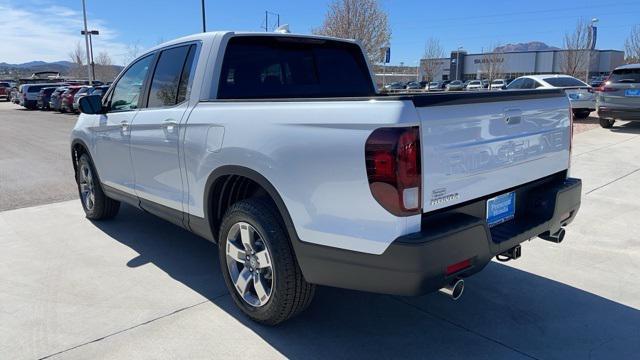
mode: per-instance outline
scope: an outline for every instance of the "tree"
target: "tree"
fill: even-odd
[[[635,25],[632,29],[630,34],[628,38],[627,38],[625,42],[626,62],[629,63],[640,63],[640,25]]]
[[[441,72],[444,64],[442,59],[444,56],[444,51],[438,39],[434,38],[429,38],[425,45],[425,49],[421,63],[422,70],[426,81],[433,81],[438,73]]]
[[[85,52],[79,40],[76,44],[74,49],[68,53],[69,58],[73,64],[70,70],[69,75],[74,78],[86,78],[87,75],[86,70],[84,63],[85,56]]]
[[[107,52],[101,51],[103,52],[98,53],[94,60],[95,62],[95,78],[100,81],[105,82],[113,81],[115,77],[119,71],[119,67],[113,66],[111,58]]]
[[[591,51],[589,47],[589,26],[584,20],[579,19],[573,32],[565,33],[563,43],[565,49],[561,63],[561,71],[566,74],[576,77],[583,78],[589,61],[589,56],[591,56]]]
[[[481,60],[481,65],[480,67],[484,77],[491,83],[494,80],[499,78],[503,75],[504,61],[504,54],[501,46],[497,45],[488,47],[494,49],[492,52],[483,54],[483,58]]]
[[[316,34],[325,35],[334,37],[354,39],[360,41],[368,57],[371,62],[381,62],[383,59],[380,49],[388,44],[391,36],[391,31],[388,21],[387,15],[380,7],[377,0],[333,0],[328,9],[323,25],[319,28],[312,31]]]
[[[141,51],[139,43],[139,41],[135,42],[127,45],[125,59],[125,63],[129,63],[134,60],[139,56]]]

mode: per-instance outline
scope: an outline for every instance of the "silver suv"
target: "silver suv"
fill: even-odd
[[[640,121],[640,64],[631,64],[618,67],[614,69],[608,79],[599,89],[597,99],[597,110],[600,121],[600,125],[604,128],[611,128],[616,119],[623,120]]]

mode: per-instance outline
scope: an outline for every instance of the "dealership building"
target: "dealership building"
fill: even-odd
[[[489,70],[488,62],[498,63],[495,67],[501,78],[510,79],[525,75],[540,74],[561,74],[567,62],[567,56],[575,55],[575,51],[561,50],[548,50],[494,53],[469,54],[465,51],[452,51],[449,58],[427,59],[422,59],[420,68],[421,78],[425,78],[425,69],[430,67],[434,68],[432,80],[467,80],[487,78],[486,74]],[[589,76],[607,75],[616,67],[624,64],[624,52],[617,50],[591,50],[592,55],[589,65]],[[587,65],[585,60],[584,69]]]

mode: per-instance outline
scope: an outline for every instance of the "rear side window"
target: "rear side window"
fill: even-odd
[[[233,37],[228,43],[224,58],[218,92],[218,99],[256,99],[372,96],[374,92],[366,62],[358,46],[337,41],[280,37]]]
[[[27,88],[27,92],[29,93],[33,93],[38,92],[44,87],[40,86],[30,86]]]
[[[615,83],[640,83],[640,68],[635,69],[622,69],[614,70],[608,80],[609,81]]]
[[[581,87],[588,86],[588,85],[581,81],[577,79],[570,77],[551,77],[549,78],[544,78],[543,80],[551,85],[555,87]]]
[[[191,62],[193,62],[193,51],[194,45],[186,45],[177,47],[162,51],[159,57],[151,83],[147,107],[154,107],[172,106],[185,100],[186,96],[187,83],[189,79],[189,74],[191,70]]]

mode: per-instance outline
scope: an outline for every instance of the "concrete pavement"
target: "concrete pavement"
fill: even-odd
[[[69,142],[70,133],[77,119],[77,115],[27,110],[15,104],[0,101],[0,211],[72,199],[77,197],[77,190],[74,179]]]
[[[568,227],[566,240],[559,245],[537,240],[523,244],[523,258],[509,263],[491,263],[483,272],[467,280],[465,295],[456,303],[436,294],[413,298],[394,297],[321,287],[308,312],[278,327],[270,328],[251,323],[236,310],[224,286],[218,266],[216,246],[170,224],[126,206],[114,221],[87,222],[77,200],[0,212],[0,354],[0,358],[203,358],[471,358],[504,359],[635,358],[640,351],[640,207],[640,124],[618,125],[613,130],[595,129],[577,135],[573,147],[572,174],[583,179],[583,205],[575,222]]]

